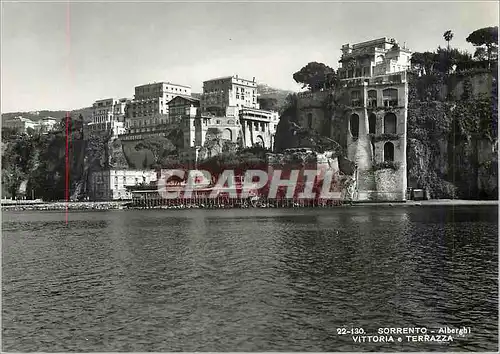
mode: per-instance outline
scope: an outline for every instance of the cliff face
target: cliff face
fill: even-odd
[[[473,198],[498,199],[498,186],[497,127],[498,117],[497,72],[461,73],[445,76],[426,76],[418,77],[409,73],[409,83],[407,141],[406,153],[408,182],[409,187],[429,189],[432,198]],[[326,94],[322,93],[305,95],[299,103],[285,112],[280,119],[276,136],[276,151],[299,146],[309,146],[309,136],[302,140],[294,131],[297,125],[307,124],[308,114],[317,124],[316,130],[334,139],[346,150],[354,149],[359,165],[368,160],[370,152],[367,144],[348,146],[344,138],[348,136],[347,121],[335,113],[335,108],[320,100]],[[390,169],[382,167],[376,170],[371,181],[361,181],[383,193],[392,177]],[[325,133],[324,125],[330,125],[330,134]]]
[[[425,76],[412,78],[410,82],[410,97],[408,111],[408,140],[407,157],[409,186],[429,189],[433,198],[498,199],[497,173],[498,159],[496,144],[498,116],[497,105],[497,72],[480,73],[456,74],[444,77]]]
[[[66,175],[68,171],[69,189],[69,194],[72,199],[78,199],[86,193],[88,175],[91,171],[100,169],[105,167],[106,137],[84,137],[80,128],[72,129],[68,141],[68,162],[66,166],[66,135],[60,131],[49,134],[30,137],[26,136],[11,137],[6,139],[6,147],[2,159],[2,173],[8,177],[2,180],[3,193],[7,197],[18,197],[26,194],[30,197],[41,198],[47,200],[63,200],[66,195]],[[23,182],[26,182],[26,190],[20,192],[19,188]]]

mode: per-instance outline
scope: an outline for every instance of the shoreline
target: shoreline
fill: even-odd
[[[210,208],[194,207],[143,207],[129,206],[130,201],[90,202],[26,202],[21,202],[4,204],[2,201],[1,211],[64,211],[68,210],[73,211],[98,210],[125,210],[129,209],[136,210],[170,210],[203,209],[236,209],[233,207],[214,207]],[[269,208],[276,209],[332,208],[333,209],[337,207],[403,207],[426,206],[498,206],[499,200],[465,200],[437,199],[435,200],[410,201],[378,202],[365,202],[367,201],[353,202],[351,206],[347,201],[343,205],[333,206],[321,206],[313,207],[309,206],[281,207],[249,207],[252,209],[265,209]],[[240,209],[249,209],[247,208],[237,208]]]

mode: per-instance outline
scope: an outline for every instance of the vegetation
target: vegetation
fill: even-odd
[[[389,161],[385,161],[383,162],[377,163],[372,166],[372,170],[375,171],[386,169],[390,169],[395,171],[399,169],[401,165],[399,162]]]
[[[475,57],[482,57],[486,56],[486,59],[490,65],[492,60],[498,60],[498,26],[494,27],[488,27],[479,29],[471,33],[466,39],[466,41],[473,44],[476,48]]]
[[[498,52],[498,27],[486,27],[472,32],[466,40],[477,47],[474,55],[451,47],[453,33],[450,29],[442,35],[447,43],[446,48],[438,47],[435,51],[417,52],[412,55],[413,73],[409,73],[409,91],[407,149],[407,166],[410,183],[430,190],[433,197],[496,198],[498,191],[496,184],[487,190],[479,188],[477,181],[498,173],[497,148],[498,144],[497,127],[498,121],[496,84]],[[24,116],[35,119],[49,115],[62,119],[56,130],[48,134],[18,134],[7,129],[2,129],[2,180],[3,196],[16,198],[20,192],[46,199],[64,199],[66,183],[66,129],[69,135],[69,183],[72,197],[77,199],[87,194],[89,173],[111,167],[128,167],[138,169],[187,166],[179,157],[184,141],[181,127],[174,127],[166,137],[147,138],[140,142],[110,141],[111,135],[84,136],[83,125],[86,116],[83,110],[73,113],[67,127],[66,112],[43,112]],[[259,86],[264,93],[259,99],[262,109],[278,110],[281,115],[277,130],[274,149],[278,153],[290,147],[308,146],[317,151],[335,150],[342,171],[353,171],[352,161],[346,160],[348,101],[345,90],[341,89],[335,71],[323,63],[311,62],[292,75],[294,80],[310,91],[329,91],[323,107],[326,117],[319,132],[315,132],[300,125],[297,114],[299,97],[295,93]],[[241,149],[235,144],[222,143],[217,136],[214,141],[221,146],[222,154],[202,160],[197,167],[217,173],[226,168],[242,171],[249,168],[266,168],[266,150],[261,148]],[[491,94],[479,96],[473,90],[472,77],[478,73],[486,73],[493,78]],[[384,163],[375,165],[374,169],[399,169],[397,164]],[[396,135],[371,136],[373,141],[398,139]],[[463,87],[461,96],[457,97],[454,92],[459,83]],[[487,142],[491,148],[490,155],[484,151],[483,142]],[[20,113],[2,114],[3,119]]]
[[[304,89],[305,88],[312,91],[318,91],[322,89],[328,89],[333,87],[336,81],[336,75],[335,70],[331,68],[322,63],[314,62],[310,62],[305,66],[297,72],[293,74],[293,79],[298,83],[302,84]]]
[[[58,129],[48,134],[22,135],[8,135],[7,131],[3,132],[3,142],[7,144],[2,154],[2,188],[3,196],[16,198],[25,194],[46,200],[61,200],[65,198],[66,180],[66,118],[63,118],[59,124]],[[110,136],[93,136],[85,137],[83,133],[83,117],[76,119],[68,119],[68,175],[70,195],[76,198],[82,197],[86,193],[87,181],[90,171],[108,167],[107,154],[107,143]],[[20,190],[21,185],[27,186],[25,191]]]

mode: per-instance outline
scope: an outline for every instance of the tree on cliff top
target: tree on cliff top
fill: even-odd
[[[493,27],[487,27],[479,29],[471,33],[466,39],[467,42],[471,43],[477,47],[486,47],[487,59],[489,63],[497,58],[498,50],[498,26]]]
[[[450,49],[450,42],[453,38],[454,35],[452,31],[451,30],[447,30],[443,35],[444,38],[447,43],[447,48],[449,52]]]
[[[334,80],[333,79],[335,75],[335,71],[331,68],[322,63],[315,62],[311,62],[302,68],[297,72],[293,74],[293,79],[298,83],[302,84],[304,89],[306,88],[312,91],[317,91],[323,88],[328,88]]]

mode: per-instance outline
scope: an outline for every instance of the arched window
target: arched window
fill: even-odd
[[[313,119],[312,113],[308,113],[307,116],[307,125],[309,129],[312,129]]]
[[[350,131],[353,138],[358,138],[359,134],[359,116],[356,114],[352,114],[350,118],[349,127],[350,125]]]
[[[372,112],[369,116],[368,120],[369,122],[369,134],[375,134],[376,132],[376,115],[373,113]]]
[[[392,142],[386,142],[384,145],[384,162],[393,161],[394,161],[394,146]]]
[[[232,131],[229,129],[224,129],[222,133],[222,139],[229,140],[233,141],[232,140]]]
[[[367,94],[368,94],[368,107],[376,108],[377,106],[377,91],[375,90],[369,90]]]
[[[389,88],[384,90],[383,91],[383,98],[384,106],[387,107],[394,107],[398,106],[398,90],[393,88]]]
[[[393,113],[389,113],[385,115],[384,120],[384,133],[387,134],[396,134],[396,115]]]

